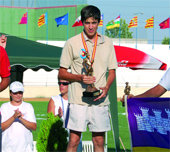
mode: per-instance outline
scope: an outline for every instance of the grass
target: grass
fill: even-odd
[[[121,139],[123,143],[125,148],[126,148],[126,151],[130,151],[130,141],[129,134],[128,125],[125,113],[125,107],[122,107],[121,103],[119,101],[118,103],[118,110],[119,128],[119,136]],[[32,101],[28,103],[31,103],[33,105],[35,113],[37,120],[37,130],[33,132],[34,141],[36,141],[39,130],[40,125],[42,121],[42,120],[46,119],[47,115],[47,111],[48,101]],[[108,134],[108,152],[115,151],[115,145],[113,136],[112,131],[109,131]],[[83,140],[91,140],[91,133],[87,131],[88,132],[83,133]],[[122,146],[120,142],[120,145],[121,151],[124,151]],[[0,102],[0,106],[3,103],[5,102]]]

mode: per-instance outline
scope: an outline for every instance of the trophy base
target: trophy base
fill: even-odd
[[[83,97],[96,97],[100,95],[100,90],[95,90],[97,91],[91,92],[84,91],[83,93]]]

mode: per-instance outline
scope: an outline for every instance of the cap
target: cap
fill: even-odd
[[[20,92],[18,91],[24,92],[24,88],[22,83],[18,81],[14,81],[16,82],[12,82],[10,85],[10,91],[12,91],[13,93]]]

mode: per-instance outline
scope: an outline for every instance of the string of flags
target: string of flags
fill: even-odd
[[[62,16],[58,16],[60,17],[55,18],[56,24],[57,22],[57,28],[60,25],[68,25],[68,18],[69,14],[68,13]],[[110,30],[111,29],[118,27],[120,27],[120,16],[118,16],[113,22],[109,22],[106,26],[106,29]],[[47,24],[47,13],[41,14],[38,20],[38,24],[37,22],[38,27],[40,27],[45,24]],[[128,29],[129,28],[137,27],[138,25],[138,18],[139,17],[135,16],[130,21],[128,25]],[[170,18],[168,18],[159,24],[161,30],[162,29],[170,28]],[[147,18],[145,28],[153,28],[154,26],[154,17],[152,17],[148,19]],[[24,13],[19,23],[17,24],[28,24],[28,12]],[[81,21],[81,16],[79,16],[75,21],[75,22],[72,26],[72,27],[83,26],[83,25]],[[104,17],[103,13],[101,16],[101,20],[100,21],[99,26],[103,26]]]

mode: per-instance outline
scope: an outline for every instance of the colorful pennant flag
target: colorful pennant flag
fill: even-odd
[[[169,152],[170,148],[170,140],[169,136],[170,130],[170,121],[169,123],[170,117],[170,98],[132,98],[127,100],[127,105],[128,119],[131,136],[132,150],[134,152],[147,152],[145,151],[151,152],[155,151],[166,152],[164,151]]]
[[[165,20],[159,24],[161,30],[162,29],[170,28],[170,18],[169,18]]]
[[[38,22],[38,27],[40,27],[45,24],[47,24],[47,19],[46,14],[47,13],[43,14],[39,17]]]
[[[112,29],[118,27],[120,27],[120,16],[119,16],[114,20],[115,21],[106,25],[106,29],[109,29],[107,30]]]
[[[102,14],[100,19],[99,26],[103,26],[103,14]]]
[[[59,25],[68,25],[68,12],[66,15],[56,18],[55,20],[57,24],[57,28]]]
[[[74,27],[79,26],[83,26],[81,19],[81,16],[79,16],[75,21],[75,23],[71,26]]]
[[[136,16],[133,18],[132,19],[129,24],[128,27],[128,28],[137,27],[138,25],[138,17]]]
[[[25,13],[24,13],[19,23],[17,24],[27,24],[27,22],[28,12],[27,12]]]
[[[145,28],[153,28],[154,24],[154,17],[152,17],[148,19],[147,18]]]

